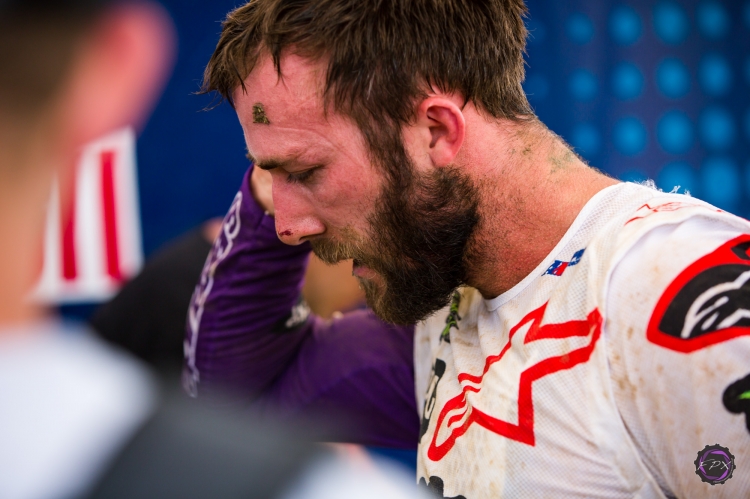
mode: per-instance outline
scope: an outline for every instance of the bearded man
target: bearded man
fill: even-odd
[[[194,396],[230,385],[275,414],[335,413],[348,422],[352,440],[370,445],[411,447],[418,442],[418,480],[442,497],[603,497],[740,497],[750,491],[750,474],[735,469],[728,456],[750,458],[743,412],[747,412],[750,311],[744,308],[750,276],[750,224],[700,201],[636,184],[620,183],[585,164],[565,143],[534,117],[522,89],[526,10],[522,0],[317,0],[254,0],[229,14],[205,75],[204,91],[218,91],[237,111],[253,166],[242,183],[192,300],[186,342],[185,388]],[[350,258],[372,311],[358,311],[328,323],[309,315],[298,300],[303,270],[310,250],[329,264]],[[708,471],[709,443],[724,445],[720,470]]]

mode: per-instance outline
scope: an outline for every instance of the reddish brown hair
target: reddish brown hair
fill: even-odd
[[[512,119],[533,115],[521,85],[524,78],[524,52],[527,33],[523,20],[526,10],[523,0],[253,0],[227,15],[218,45],[206,68],[203,85],[204,92],[216,91],[231,103],[233,91],[240,86],[255,66],[262,51],[271,54],[278,71],[281,54],[286,49],[313,59],[327,58],[328,64],[324,95],[335,109],[351,116],[359,123],[366,116],[378,123],[405,124],[413,117],[415,99],[424,95],[428,85],[446,92],[457,92],[494,117]]]

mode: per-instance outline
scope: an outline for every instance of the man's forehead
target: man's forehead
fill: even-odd
[[[269,56],[261,57],[255,68],[245,80],[245,89],[239,88],[235,91],[234,102],[243,126],[258,126],[294,124],[319,121],[325,118],[322,96],[322,90],[325,66],[295,55],[289,54],[281,58],[281,78]]]

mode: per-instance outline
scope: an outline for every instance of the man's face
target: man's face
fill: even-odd
[[[277,232],[284,243],[293,244],[310,241],[316,255],[328,264],[347,259],[354,259],[354,273],[364,288],[369,306],[385,321],[404,324],[414,323],[446,305],[453,291],[465,278],[464,260],[468,242],[477,222],[477,195],[469,179],[451,167],[419,172],[399,140],[389,142],[392,147],[367,148],[361,132],[352,121],[334,112],[324,113],[321,91],[325,66],[291,55],[282,58],[282,77],[280,81],[270,59],[265,57],[245,82],[247,93],[239,89],[235,92],[235,103],[250,154],[257,166],[271,170]],[[387,175],[387,171],[401,171],[404,175]]]

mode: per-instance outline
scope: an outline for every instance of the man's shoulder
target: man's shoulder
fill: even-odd
[[[611,321],[610,330],[643,331],[645,344],[683,353],[688,353],[747,334],[744,317],[749,287],[745,284],[750,276],[750,222],[705,203],[685,196],[665,195],[656,197],[645,207],[639,208],[623,227],[607,264],[601,303],[605,314]],[[741,322],[743,327],[734,327]]]
[[[0,415],[0,438],[9,443],[0,449],[0,459],[7,474],[0,486],[0,497],[75,496],[81,493],[96,476],[101,462],[108,459],[152,412],[157,396],[151,375],[142,365],[128,356],[110,348],[84,330],[51,322],[27,326],[13,336],[6,334],[0,345],[0,392],[5,408]]]
[[[730,387],[743,386],[747,370],[747,353],[750,346],[750,321],[747,314],[750,291],[750,223],[693,198],[663,193],[640,207],[626,221],[618,238],[619,256],[613,260],[605,287],[606,297],[603,304],[604,326],[612,390],[619,412],[632,433],[634,442],[662,487],[682,498],[688,489],[703,498],[709,486],[696,480],[691,464],[697,452],[707,444],[731,445],[734,453],[747,438],[742,419],[736,415],[745,410]],[[727,485],[734,486],[738,496],[746,485],[735,480]]]
[[[648,237],[652,246],[658,246],[660,251],[646,255],[649,260],[657,259],[661,255],[666,255],[676,252],[682,253],[689,252],[687,246],[706,246],[706,251],[712,249],[711,244],[720,244],[732,235],[743,233],[750,233],[750,222],[689,195],[662,192],[649,185],[629,184],[621,189],[619,198],[613,202],[619,206],[616,215],[612,216],[592,237],[591,248],[599,253],[601,262],[609,273],[625,258],[632,256],[633,248],[640,244]]]

